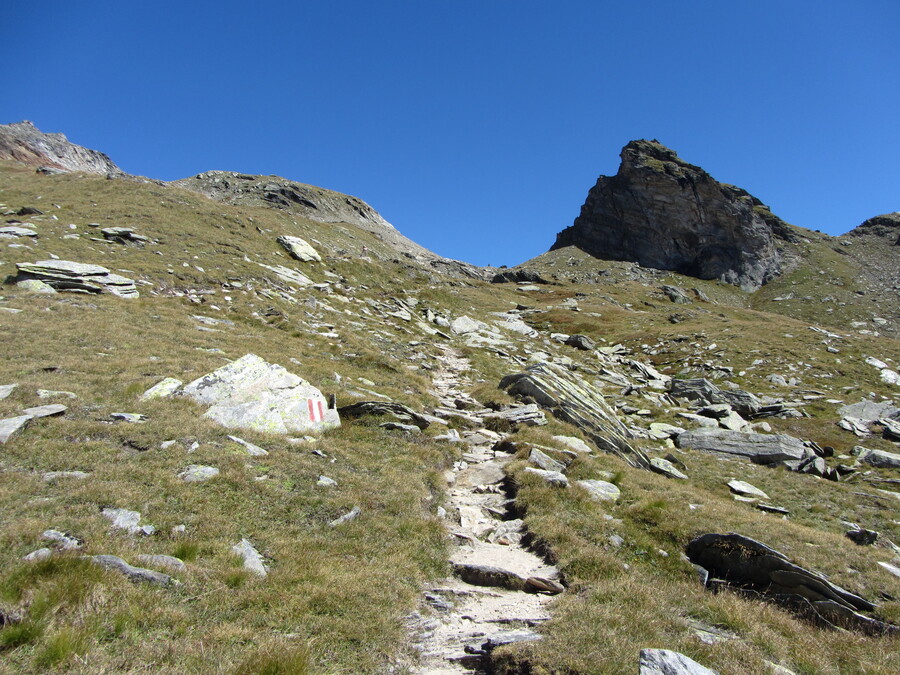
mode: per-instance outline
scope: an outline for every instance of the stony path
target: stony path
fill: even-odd
[[[552,595],[561,590],[558,571],[521,545],[522,521],[512,517],[508,507],[511,501],[504,488],[504,466],[513,456],[491,449],[500,436],[485,429],[462,434],[461,442],[467,445],[463,458],[446,474],[448,499],[445,505],[445,525],[455,545],[450,557],[455,575],[426,590],[422,610],[414,619],[415,646],[422,658],[413,672],[422,675],[437,675],[482,672],[486,654],[497,645],[541,638],[533,629],[548,618]],[[455,409],[457,400],[479,405],[465,393],[468,361],[450,348],[446,348],[440,367],[432,381],[444,409]],[[466,414],[477,418],[481,411],[475,410]]]

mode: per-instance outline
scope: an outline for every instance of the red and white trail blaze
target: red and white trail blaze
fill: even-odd
[[[320,400],[312,399],[308,399],[309,420],[313,422],[322,422],[324,419],[324,411],[323,402]]]

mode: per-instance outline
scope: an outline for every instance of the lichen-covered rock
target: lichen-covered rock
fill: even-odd
[[[675,152],[655,141],[639,140],[630,142],[622,151],[620,168],[615,176],[600,176],[573,225],[559,233],[552,249],[574,246],[602,259],[636,262],[645,267],[675,271],[703,279],[718,279],[753,291],[781,272],[781,258],[776,243],[778,238],[791,238],[787,226],[756,198],[740,188],[720,183],[703,170],[680,159]]]
[[[182,394],[202,404],[211,406],[204,415],[229,428],[240,428],[279,434],[316,432],[339,426],[340,420],[337,410],[329,407],[323,393],[308,382],[278,365],[271,364],[255,354],[249,354],[186,385]]]

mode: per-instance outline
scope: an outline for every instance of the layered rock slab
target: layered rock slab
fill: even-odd
[[[139,294],[133,280],[113,273],[103,266],[63,260],[44,260],[33,263],[17,263],[18,274],[16,281],[22,281],[36,279],[59,291],[71,291],[95,294],[108,293],[125,298],[137,298]]]

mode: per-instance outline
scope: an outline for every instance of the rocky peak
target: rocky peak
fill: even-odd
[[[36,128],[32,122],[27,121],[0,126],[0,159],[5,159],[36,167],[45,167],[59,171],[69,171],[120,176],[125,174],[106,154],[72,143],[62,133],[45,133]]]
[[[900,212],[894,212],[873,217],[865,221],[848,233],[846,236],[855,237],[872,237],[886,240],[889,245],[900,246]]]
[[[600,176],[572,226],[560,232],[552,249],[575,246],[598,258],[635,262],[647,267],[674,271],[704,279],[720,279],[748,290],[755,290],[781,272],[782,260],[776,241],[792,239],[789,226],[776,216],[759,200],[740,188],[718,182],[704,170],[679,158],[676,152],[654,140],[636,140],[628,143],[621,152],[621,163],[616,176]]]

